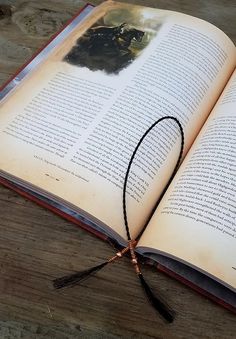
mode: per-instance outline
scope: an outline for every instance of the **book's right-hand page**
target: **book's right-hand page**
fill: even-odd
[[[236,71],[235,71],[206,123],[163,199],[141,239],[139,244],[141,252],[161,252],[191,265],[201,270],[235,291],[236,287],[236,160]]]

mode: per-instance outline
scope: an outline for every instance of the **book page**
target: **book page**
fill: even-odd
[[[185,160],[158,209],[157,213],[153,217],[138,246],[147,247],[142,251],[150,251],[146,248],[158,249],[161,253],[167,253],[171,256],[180,259],[197,267],[223,282],[236,289],[236,165],[236,70],[217,104]]]
[[[24,80],[17,89],[2,102],[0,117],[0,167],[2,176],[21,184],[37,192],[67,203],[115,230],[122,238],[126,239],[122,210],[122,193],[124,178],[129,161],[136,144],[147,129],[158,119],[166,115],[176,116],[185,129],[185,154],[189,148],[226,83],[235,66],[236,53],[234,45],[220,30],[201,20],[178,13],[110,2],[106,3],[92,11],[92,15],[72,32],[33,73]],[[127,212],[132,236],[136,237],[143,227],[174,168],[177,160],[180,146],[180,136],[176,125],[172,122],[164,122],[150,133],[137,155],[130,174],[127,192]]]

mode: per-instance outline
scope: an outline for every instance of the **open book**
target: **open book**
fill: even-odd
[[[180,137],[175,124],[170,121],[158,125],[145,140],[137,154],[129,176],[127,194],[127,210],[132,239],[142,233],[136,248],[138,253],[158,263],[158,268],[184,281],[236,312],[236,84],[236,47],[222,31],[205,21],[179,13],[107,1],[93,10],[80,24],[78,17],[53,40],[47,48],[22,71],[2,90],[0,112],[0,179],[2,183],[29,197],[103,237],[111,239],[122,246],[127,244],[122,208],[122,193],[124,178],[130,158],[137,143],[146,130],[158,119],[167,115],[178,118],[184,129],[185,138],[183,163],[160,203],[152,213],[170,177],[179,155]],[[89,5],[83,13],[91,11]]]

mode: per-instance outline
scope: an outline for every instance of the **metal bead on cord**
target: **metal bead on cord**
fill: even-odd
[[[181,137],[181,142],[179,154],[176,164],[171,176],[166,185],[158,201],[159,202],[175,175],[180,164],[182,158],[184,146],[184,132],[181,124],[177,118],[172,116],[164,116],[151,125],[146,131],[141,138],[136,146],[134,151],[130,159],[127,169],[124,181],[123,190],[123,209],[124,223],[126,231],[128,242],[128,246],[124,248],[115,255],[107,260],[101,264],[84,271],[79,272],[56,279],[53,282],[54,287],[58,289],[60,288],[73,286],[84,280],[101,269],[108,264],[122,257],[125,253],[130,252],[131,261],[134,267],[136,273],[139,279],[143,289],[148,299],[152,305],[159,313],[164,318],[169,322],[172,322],[174,319],[174,313],[170,307],[163,301],[162,297],[156,294],[154,295],[152,291],[145,280],[141,271],[135,251],[135,247],[137,243],[137,240],[131,238],[127,215],[126,198],[126,193],[129,174],[131,166],[138,149],[145,138],[152,129],[159,123],[165,120],[171,120],[175,122],[179,128]]]

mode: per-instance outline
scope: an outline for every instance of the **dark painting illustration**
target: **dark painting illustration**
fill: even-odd
[[[141,43],[145,33],[142,31],[135,28],[131,28],[125,23],[123,23],[118,26],[111,27],[103,26],[94,26],[87,30],[85,34],[78,39],[75,46],[71,50],[63,59],[71,64],[83,67],[86,67],[94,71],[99,70],[103,70],[107,73],[119,73],[120,70],[128,66],[135,58],[139,49],[137,46],[140,42],[140,48],[143,47]]]
[[[147,46],[150,40],[152,39],[156,32],[150,32],[150,27],[144,24],[143,18],[139,14],[120,10],[122,11],[112,11],[100,19],[81,36],[63,60],[68,63],[79,67],[85,67],[93,71],[101,70],[108,74],[117,74],[123,69],[130,65],[141,53],[143,49]]]

